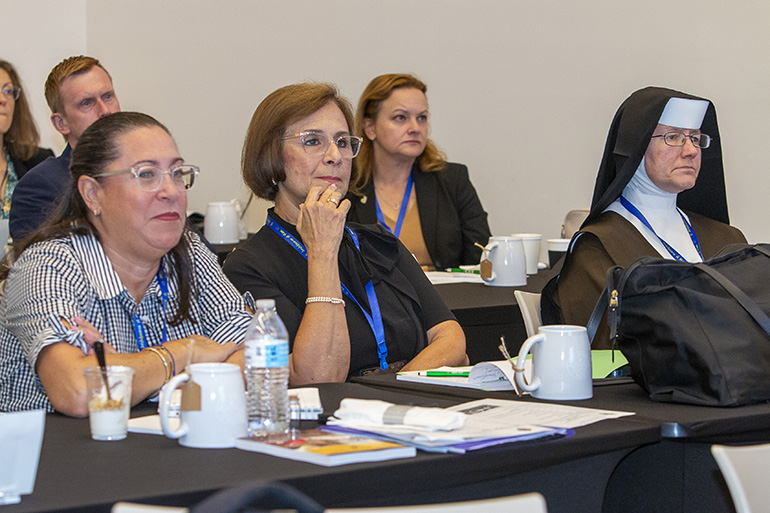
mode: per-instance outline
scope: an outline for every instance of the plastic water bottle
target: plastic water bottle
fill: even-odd
[[[247,331],[245,339],[245,370],[247,386],[247,410],[249,421],[249,434],[255,436],[263,436],[270,433],[287,432],[290,426],[288,389],[289,369],[289,347],[287,330],[277,313],[274,299],[263,299],[256,302],[257,309]]]

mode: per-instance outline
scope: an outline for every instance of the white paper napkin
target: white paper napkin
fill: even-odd
[[[449,431],[462,428],[465,421],[465,414],[460,412],[454,412],[439,408],[432,408],[396,405],[385,401],[356,399],[346,398],[341,401],[340,408],[333,414],[342,424],[350,427],[374,425],[399,424],[431,431]]]
[[[28,411],[0,414],[0,456],[4,464],[0,467],[0,505],[20,503],[20,495],[29,494],[33,491],[44,432],[45,418],[45,410],[32,410]]]

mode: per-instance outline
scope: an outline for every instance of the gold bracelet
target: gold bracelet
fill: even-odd
[[[172,369],[171,365],[166,356],[163,352],[156,347],[152,346],[147,348],[145,348],[160,358],[164,366],[165,371],[165,375],[164,386],[171,379]]]
[[[318,303],[323,303],[340,304],[345,308],[345,301],[340,298],[326,297],[316,296],[314,297],[308,297],[305,302],[305,304]]]

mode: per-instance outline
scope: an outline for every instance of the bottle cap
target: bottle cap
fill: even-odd
[[[275,307],[275,300],[273,299],[261,299],[256,301],[256,306],[258,310],[267,309],[271,309]]]

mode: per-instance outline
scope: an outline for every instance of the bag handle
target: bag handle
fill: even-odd
[[[696,263],[695,267],[707,274],[727,291],[752,317],[769,336],[770,334],[770,319],[752,299],[722,274],[704,263]],[[770,251],[762,247],[756,245],[751,247],[770,258]]]

